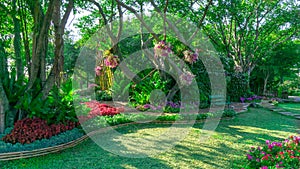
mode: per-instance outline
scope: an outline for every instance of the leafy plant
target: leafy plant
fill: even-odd
[[[49,139],[51,137],[67,130],[70,130],[76,127],[78,124],[74,122],[69,121],[66,125],[61,123],[60,124],[56,124],[48,125],[46,120],[43,120],[39,118],[35,118],[33,119],[29,118],[25,118],[17,121],[14,126],[13,130],[2,138],[3,141],[8,142],[14,144],[18,142],[19,143],[24,144],[28,144],[37,140],[45,139]]]
[[[42,95],[39,95],[35,98],[32,96],[30,92],[25,92],[21,98],[20,99],[18,103],[15,107],[16,108],[27,115],[31,118],[34,117],[39,117],[47,120],[54,117],[56,116],[51,114],[47,115],[50,111],[50,103],[42,98]]]
[[[53,88],[50,93],[47,100],[49,103],[51,110],[49,113],[43,115],[41,118],[46,120],[51,123],[56,123],[68,121],[68,120],[73,121],[77,121],[76,115],[73,102],[73,97],[77,97],[76,96],[72,87],[72,78],[68,80],[62,84],[60,88],[56,87]],[[39,116],[37,115],[37,117],[41,117]]]
[[[162,121],[174,121],[182,119],[182,117],[178,114],[174,114],[170,115],[165,115],[159,116],[158,115],[157,120]]]
[[[138,74],[140,76],[145,78],[137,84],[132,83],[129,91],[130,95],[130,101],[133,102],[134,106],[139,105],[143,105],[149,103],[150,101],[151,92],[156,89],[162,90],[165,94],[168,91],[167,86],[168,80],[163,80],[160,75],[160,73],[159,71],[155,71],[151,69],[147,69]]]
[[[98,90],[97,92],[96,90],[96,100],[99,101],[111,101],[112,99],[112,97],[109,91],[105,90],[107,91]]]
[[[84,103],[90,110],[88,114],[86,115],[82,115],[78,117],[79,121],[82,122],[87,121],[85,120],[91,119],[98,116],[113,116],[119,114],[120,114],[121,111],[125,111],[121,108],[117,108],[110,106],[106,104],[102,104],[96,101],[89,101],[91,102],[86,102]]]

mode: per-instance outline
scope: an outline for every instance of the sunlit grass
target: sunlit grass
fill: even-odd
[[[240,114],[233,119],[222,120],[215,132],[213,132],[210,138],[204,141],[199,138],[205,134],[211,133],[202,129],[203,124],[195,124],[191,129],[187,136],[174,147],[163,153],[150,156],[146,158],[131,158],[119,156],[109,152],[101,148],[90,139],[81,144],[73,148],[57,153],[40,157],[18,160],[7,162],[0,162],[0,168],[26,168],[30,169],[51,168],[75,169],[106,168],[190,168],[209,168],[213,169],[218,168],[241,168],[245,158],[245,154],[250,147],[262,144],[267,140],[280,140],[286,138],[290,135],[296,134],[297,126],[298,121],[279,114],[262,109],[251,109],[250,111]],[[141,145],[154,145],[155,142],[158,148],[160,143],[155,141],[152,136],[155,138],[167,130],[170,125],[158,124],[141,124],[137,125],[130,125],[116,129],[123,135],[111,139],[110,141],[115,143],[119,146],[120,150],[129,150],[140,149],[134,145],[134,138],[146,138]],[[121,140],[127,137],[133,140]],[[156,149],[148,149],[150,153]],[[102,135],[97,136],[101,139]]]

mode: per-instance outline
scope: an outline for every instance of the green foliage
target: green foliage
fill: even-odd
[[[73,102],[73,97],[76,97],[73,90],[72,85],[72,79],[68,80],[62,84],[60,88],[54,87],[50,93],[48,97],[48,101],[51,108],[50,112],[44,116],[48,122],[49,123],[55,123],[64,122],[68,120],[73,121],[77,121],[76,115]]]
[[[232,109],[225,109],[223,112],[222,117],[233,117],[237,115],[237,113]]]
[[[182,119],[182,117],[178,114],[174,114],[170,115],[165,115],[159,116],[158,115],[157,120],[162,121],[174,121]]]
[[[242,73],[230,73],[232,74],[228,74],[227,79],[227,95],[230,97],[231,101],[235,101],[239,102],[241,97],[245,96],[245,97],[249,95],[248,80],[247,75]]]
[[[175,108],[171,106],[167,105],[169,106],[165,106],[163,110],[163,112],[168,113],[179,113],[180,112],[180,108]]]
[[[30,118],[34,117],[38,117],[45,120],[50,124],[62,122],[69,120],[73,121],[77,121],[73,101],[73,97],[75,97],[74,92],[72,88],[72,83],[71,78],[64,83],[62,84],[60,88],[56,87],[55,87],[51,90],[49,95],[47,99],[43,99],[41,94],[39,95],[35,98],[28,92],[23,94],[23,97],[20,98],[19,103],[19,104],[15,106],[18,109],[26,113]]]
[[[96,116],[96,117],[86,121],[81,125],[84,126],[85,131],[88,132],[105,127],[112,125],[116,125],[120,124],[129,123],[135,121],[137,121],[153,119],[153,117],[143,114],[116,114],[118,115],[110,116]]]
[[[55,115],[49,114],[50,110],[50,104],[46,99],[46,101],[43,99],[41,94],[34,98],[29,92],[25,92],[21,98],[20,99],[18,103],[15,107],[16,108],[20,110],[22,112],[28,115],[30,118],[35,117],[39,117],[48,121],[49,120],[54,117],[55,117]]]
[[[96,92],[96,100],[99,101],[112,101],[112,97],[110,91],[106,91],[98,90]]]
[[[137,84],[134,84],[132,81],[131,87],[129,91],[130,97],[130,101],[135,105],[143,105],[151,102],[150,101],[151,92],[156,89],[160,89],[161,90],[166,94],[168,90],[167,85],[169,81],[170,80],[162,80],[164,79],[160,76],[160,72],[155,70],[153,73],[153,69],[148,69],[139,73],[138,76],[143,77],[145,78]],[[161,98],[163,98],[163,95],[162,97],[158,96],[156,97]]]

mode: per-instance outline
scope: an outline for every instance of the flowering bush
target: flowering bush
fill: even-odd
[[[198,59],[198,53],[195,52],[194,54],[193,52],[189,50],[186,50],[183,52],[185,61],[191,64],[195,63]]]
[[[95,69],[95,72],[97,76],[98,76],[102,75],[102,71],[101,73],[102,67],[101,66],[97,66]]]
[[[112,55],[108,55],[105,59],[104,62],[107,67],[113,68],[117,67],[119,59],[118,60],[118,56],[114,55],[110,54]]]
[[[240,97],[240,101],[243,103],[248,102],[260,102],[263,97],[255,95],[248,97]]]
[[[84,103],[87,107],[91,109],[87,116],[83,116],[83,115],[78,117],[80,122],[83,122],[89,119],[93,118],[97,116],[113,116],[117,114],[120,114],[120,112],[124,111],[123,108],[115,108],[106,104],[102,104],[96,101],[89,101],[91,102],[86,102]]]
[[[195,76],[196,75],[194,75],[190,72],[186,71],[182,73],[179,78],[182,85],[187,86],[189,86],[192,82],[192,81]]]
[[[291,136],[287,139],[282,142],[270,142],[268,139],[265,144],[262,148],[260,147],[256,147],[258,148],[251,147],[248,154],[246,156],[248,163],[246,168],[259,168],[263,169],[278,168],[293,168],[295,169],[300,167],[300,145],[299,147],[300,136]]]
[[[53,136],[66,131],[67,130],[71,130],[76,127],[79,124],[74,122],[69,121],[65,124],[60,123],[58,124],[53,124],[49,126],[46,120],[43,120],[39,118],[32,118],[34,119],[29,118],[25,118],[17,121],[14,126],[13,130],[2,138],[3,141],[8,142],[14,144],[18,142],[22,144],[27,144],[33,142],[37,140],[46,139],[48,139]]]
[[[155,58],[156,57],[165,57],[169,56],[170,53],[171,55],[172,51],[170,45],[167,44],[163,41],[158,42],[160,43],[155,44],[154,49]]]

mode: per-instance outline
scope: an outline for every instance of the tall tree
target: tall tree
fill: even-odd
[[[285,1],[279,0],[273,1],[253,0],[245,1],[233,0],[229,1],[225,0],[217,0],[219,1],[214,1],[213,6],[208,14],[204,29],[206,33],[219,51],[226,53],[227,57],[233,58],[237,70],[250,75],[252,71],[260,60],[271,52],[276,47],[282,43],[291,39],[299,35],[299,6],[294,0]]]

